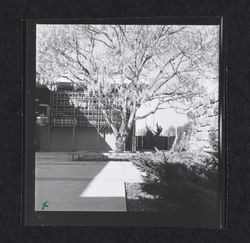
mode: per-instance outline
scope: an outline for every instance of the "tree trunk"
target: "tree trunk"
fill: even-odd
[[[175,126],[175,136],[174,141],[171,148],[171,151],[174,151],[175,149],[175,148],[177,141],[178,137],[177,130],[177,126]]]
[[[126,136],[118,136],[116,139],[116,144],[115,142],[116,147],[115,151],[118,152],[124,152],[125,148]]]

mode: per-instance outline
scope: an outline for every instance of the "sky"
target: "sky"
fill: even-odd
[[[181,126],[188,122],[186,115],[181,115],[177,113],[172,109],[168,109],[164,110],[157,111],[156,114],[148,116],[147,118],[139,120],[136,121],[136,134],[139,135],[140,135],[140,131],[145,129],[146,127],[153,128],[151,129],[155,131],[156,127],[156,124],[163,128],[163,134],[169,127],[173,126],[175,127]]]
[[[177,113],[174,108],[167,108],[165,109],[156,111],[156,112],[143,119],[140,119],[136,121],[136,132],[138,136],[140,132],[140,131],[146,129],[146,127],[152,128],[154,131],[156,128],[157,123],[159,126],[163,128],[163,132],[167,129],[172,126],[177,126],[175,127],[181,126],[188,122],[187,116],[184,114]],[[141,114],[146,113],[146,109],[141,108],[139,112]]]

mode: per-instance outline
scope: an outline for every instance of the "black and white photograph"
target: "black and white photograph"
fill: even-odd
[[[161,211],[171,221],[188,226],[219,227],[221,215],[220,181],[221,122],[220,115],[220,24],[138,24],[42,23],[35,26],[35,92],[34,97],[35,129],[33,143],[35,152],[34,173],[34,210],[41,213],[52,212],[119,212],[147,214]]]

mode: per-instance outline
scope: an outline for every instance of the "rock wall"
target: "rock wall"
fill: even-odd
[[[211,144],[211,134],[213,133],[216,138],[218,138],[219,128],[219,100],[218,89],[211,91],[207,96],[197,98],[194,100],[194,104],[193,109],[189,115],[190,121],[192,121],[194,126],[194,130],[191,143],[192,143],[192,147],[200,148],[204,150],[215,150]]]

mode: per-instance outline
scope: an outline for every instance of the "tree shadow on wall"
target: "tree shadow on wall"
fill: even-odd
[[[36,108],[36,112],[39,113],[39,104],[46,104],[50,105],[50,130],[42,126],[36,125],[36,137],[35,139],[37,151],[44,151],[48,150],[48,142],[49,140],[49,151],[70,151],[83,150],[104,151],[109,152],[111,148],[105,139],[105,135],[111,133],[109,126],[98,126],[98,119],[95,110],[87,109],[88,117],[85,115],[83,107],[76,107],[72,101],[72,90],[67,90],[51,91],[46,87],[41,86],[36,88],[36,99],[37,103]],[[75,122],[75,132],[73,128]],[[91,116],[91,120],[87,119]]]

